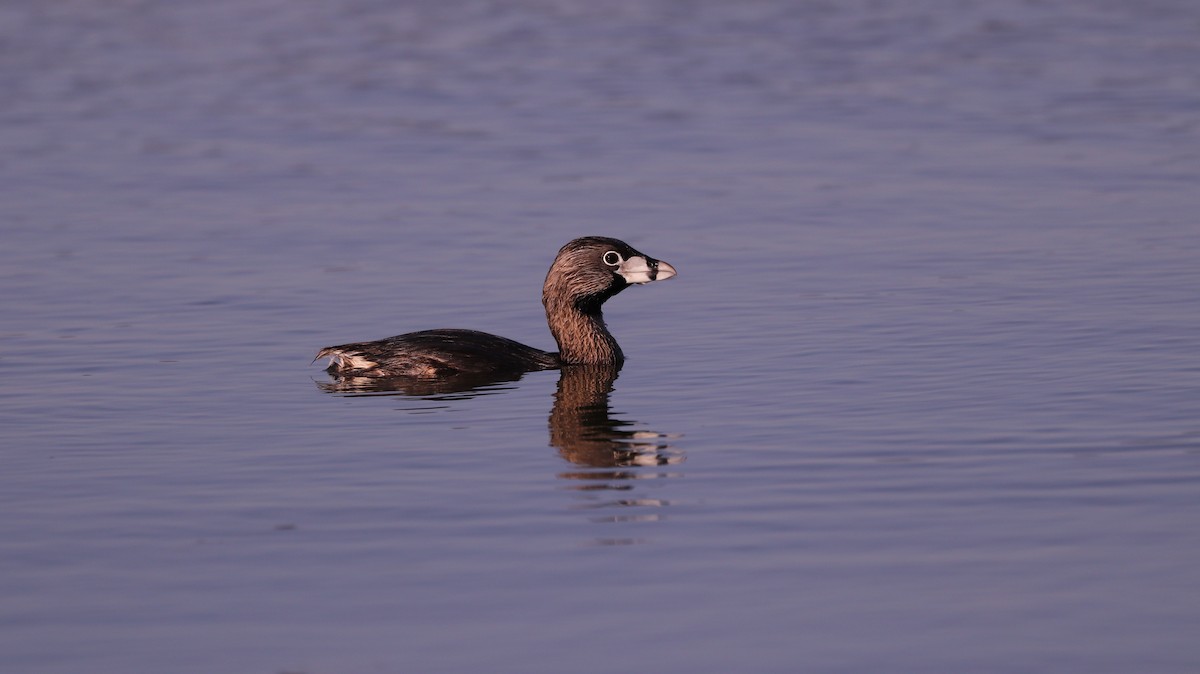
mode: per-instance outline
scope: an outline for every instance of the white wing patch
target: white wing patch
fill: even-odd
[[[321,354],[330,358],[330,365],[339,370],[366,370],[376,367],[377,363],[360,355],[338,351],[329,351]]]

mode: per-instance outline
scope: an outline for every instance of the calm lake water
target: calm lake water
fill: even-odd
[[[0,671],[30,673],[670,672],[1193,673],[1200,670],[1200,12],[1192,0],[1021,2],[426,2],[238,0],[188,3],[10,0],[0,12]],[[319,347],[434,327],[476,328],[552,349],[539,300],[541,282],[558,246],[585,233],[619,237],[678,268],[678,278],[625,292],[608,304],[607,320],[630,359],[618,378],[546,371],[462,393],[338,391],[311,358]]]

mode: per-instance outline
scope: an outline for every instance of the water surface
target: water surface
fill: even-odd
[[[24,672],[707,672],[1195,672],[1200,665],[1200,370],[1199,13],[1189,2],[789,3],[383,3],[347,0],[313,7],[277,1],[186,3],[9,2],[0,15],[0,481],[0,669]],[[616,236],[680,269],[678,278],[621,293],[606,314],[630,361],[621,372],[542,372],[468,391],[339,390],[310,358],[322,346],[434,327],[476,328],[552,349],[539,302],[541,280],[559,245],[581,234]]]

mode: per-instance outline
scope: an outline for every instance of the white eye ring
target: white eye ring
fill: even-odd
[[[602,256],[602,260],[607,266],[617,267],[624,261],[621,255],[615,251],[609,250]]]

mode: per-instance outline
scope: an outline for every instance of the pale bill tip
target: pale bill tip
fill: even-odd
[[[664,261],[659,261],[655,280],[659,280],[659,281],[671,278],[677,274],[676,269],[668,263]]]

